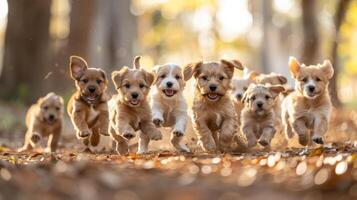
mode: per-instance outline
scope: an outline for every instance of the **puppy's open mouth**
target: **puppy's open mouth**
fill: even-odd
[[[135,99],[131,99],[129,102],[131,105],[136,106],[140,103],[139,100]]]
[[[99,95],[82,95],[87,102],[92,103],[93,103],[98,99]]]
[[[206,95],[208,99],[214,101],[218,99],[219,99],[219,98],[221,95],[217,93],[207,93]]]
[[[165,95],[169,97],[171,97],[175,95],[177,91],[176,91],[172,89],[165,89],[163,90],[162,90]]]

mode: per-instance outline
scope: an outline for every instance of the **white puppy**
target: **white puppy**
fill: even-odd
[[[159,126],[168,127],[172,127],[171,143],[175,149],[179,151],[188,152],[190,151],[186,145],[181,143],[186,130],[187,121],[188,121],[187,107],[188,107],[183,95],[183,90],[185,86],[185,80],[183,76],[182,69],[178,65],[174,64],[165,64],[154,68],[155,79],[154,83],[156,87],[152,91],[152,95],[151,102],[153,121],[155,125]]]

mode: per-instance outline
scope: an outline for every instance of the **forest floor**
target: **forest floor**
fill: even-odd
[[[192,130],[188,129],[187,142],[194,152],[185,154],[175,153],[168,144],[168,134],[165,133],[164,141],[152,143],[151,153],[143,156],[132,153],[128,156],[120,156],[107,150],[99,150],[94,153],[83,152],[80,145],[71,134],[64,134],[59,150],[52,154],[45,153],[40,149],[24,153],[18,153],[15,149],[21,145],[23,135],[17,137],[3,133],[0,148],[0,199],[74,199],[78,200],[111,199],[127,199],[131,200],[148,199],[217,199],[221,200],[238,199],[276,199],[357,199],[357,111],[340,111],[333,114],[329,132],[326,136],[326,145],[306,148],[290,143],[288,148],[276,147],[269,151],[257,150],[247,153],[225,154],[206,154],[198,150]],[[6,141],[5,136],[11,138]]]

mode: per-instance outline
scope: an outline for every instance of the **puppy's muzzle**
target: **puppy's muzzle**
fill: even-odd
[[[210,86],[209,85],[210,91],[215,92],[217,90],[217,86],[213,84],[212,84]]]
[[[239,102],[242,98],[242,94],[237,94],[236,97],[236,98]]]
[[[260,110],[262,110],[264,103],[260,101],[259,100],[256,104],[257,108]]]
[[[93,93],[92,94],[96,92],[96,87],[94,86],[89,86],[88,89],[89,93]]]
[[[168,88],[172,88],[173,84],[172,82],[167,82],[166,84]]]
[[[308,89],[310,93],[313,93],[315,90],[315,86],[310,85],[309,87],[308,85]]]

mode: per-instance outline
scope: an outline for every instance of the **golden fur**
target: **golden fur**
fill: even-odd
[[[276,131],[275,127],[277,118],[280,118],[280,113],[275,113],[274,107],[275,103],[275,99],[278,98],[279,94],[284,91],[284,87],[279,85],[273,86],[271,85],[251,84],[248,89],[245,93],[242,100],[244,103],[244,107],[241,113],[241,132],[244,133],[248,141],[248,148],[252,147],[256,145],[258,139],[261,146],[269,146],[273,138]]]
[[[106,93],[107,86],[108,82],[104,71],[97,68],[89,68],[87,63],[83,58],[76,56],[70,56],[70,74],[75,83],[77,91],[74,93],[70,99],[67,107],[67,111],[75,128],[77,137],[83,141],[83,142],[87,147],[90,143],[93,146],[98,146],[100,139],[100,134],[107,136],[108,134],[108,125],[109,119],[107,102],[109,98]]]
[[[29,150],[35,147],[38,142],[44,137],[48,137],[47,147],[46,152],[56,152],[57,146],[61,133],[62,126],[63,108],[63,98],[53,93],[50,93],[45,96],[39,99],[36,104],[32,105],[29,109],[26,116],[26,120],[27,132],[26,131],[24,146],[18,150],[20,151]]]
[[[323,137],[328,129],[330,114],[332,108],[329,94],[328,93],[328,84],[334,73],[334,71],[330,61],[326,60],[321,64],[307,66],[298,62],[295,58],[290,58],[289,65],[291,74],[295,81],[295,91],[284,99],[283,104],[282,118],[285,132],[288,138],[293,137],[293,132],[298,135],[300,144],[306,146],[310,141],[310,137],[312,137],[312,141],[318,144],[323,144]]]
[[[110,113],[110,135],[116,143],[116,149],[119,154],[124,155],[128,153],[128,141],[134,137],[136,131],[140,130],[141,132],[139,136],[139,144],[138,153],[146,153],[148,150],[148,145],[151,139],[154,140],[160,140],[162,137],[161,133],[154,125],[151,118],[151,110],[146,98],[150,90],[150,88],[154,80],[154,76],[150,73],[139,67],[139,62],[140,57],[135,58],[135,62],[134,70],[124,66],[121,70],[112,72],[112,79],[118,93],[109,101]]]
[[[233,74],[235,68],[242,70],[243,68],[239,61],[234,61],[222,60],[219,62],[200,62],[187,65],[184,70],[185,79],[188,79],[193,76],[196,81],[196,87],[194,100],[192,109],[193,111],[193,122],[195,131],[198,137],[198,142],[204,151],[208,151],[210,152],[218,150],[224,151],[228,151],[231,146],[232,139],[236,132],[237,128],[237,122],[236,115],[233,103],[227,92],[228,92]]]
[[[154,68],[155,79],[154,83],[156,87],[153,89],[152,94],[151,103],[153,119],[154,124],[158,126],[168,127],[172,128],[171,143],[176,150],[181,151],[188,152],[190,151],[186,145],[181,143],[186,130],[187,121],[188,121],[187,107],[188,107],[185,99],[183,95],[183,91],[185,86],[186,81],[183,76],[182,70],[180,66],[173,64],[165,64]]]

